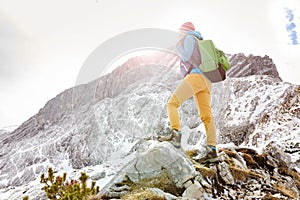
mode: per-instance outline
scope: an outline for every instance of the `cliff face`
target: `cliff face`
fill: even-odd
[[[178,67],[178,59],[172,55],[163,54],[154,59],[143,57],[133,58],[109,74],[91,82],[68,89],[49,101],[36,115],[32,117],[11,133],[1,134],[0,149],[0,187],[6,191],[9,187],[23,186],[34,181],[51,166],[58,171],[67,170],[76,170],[88,167],[92,168],[109,163],[113,160],[123,159],[135,152],[137,148],[146,138],[150,138],[160,133],[168,124],[167,114],[165,104],[170,96],[182,79]],[[299,169],[299,126],[299,86],[282,82],[274,65],[269,57],[247,56],[237,54],[230,57],[231,66],[227,80],[213,85],[212,98],[212,108],[218,131],[218,144],[232,143],[250,148],[255,148],[260,151],[267,146],[279,149],[285,155],[282,159],[291,166]],[[181,121],[183,126],[184,138],[183,149],[200,148],[199,138],[203,138],[204,129],[192,99],[181,106]]]
[[[252,75],[266,75],[270,76],[274,78],[278,78],[281,82],[281,78],[280,78],[277,70],[275,65],[270,57],[266,55],[263,57],[258,56],[254,56],[251,54],[248,56],[243,55],[245,54],[240,53],[230,56],[230,62],[233,67],[227,72],[227,76],[230,77],[244,77]]]

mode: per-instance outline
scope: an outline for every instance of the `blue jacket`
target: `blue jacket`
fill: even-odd
[[[198,47],[197,40],[194,38],[196,37],[201,40],[203,39],[199,31],[190,31],[188,32],[187,32],[186,36],[180,40],[179,41],[176,46],[177,46],[177,50],[180,56],[181,61],[180,63],[181,74],[185,77],[188,73],[190,69],[190,73],[196,73],[200,74],[204,73],[197,67],[201,64],[201,59]]]

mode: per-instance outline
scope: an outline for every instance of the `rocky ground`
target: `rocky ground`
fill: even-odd
[[[159,143],[155,141],[149,141],[142,146],[138,156],[119,172],[113,180],[106,187],[101,190],[100,195],[91,199],[194,199],[248,199],[278,200],[281,199],[299,199],[300,191],[300,176],[294,169],[289,167],[280,157],[281,152],[271,148],[266,148],[262,154],[258,154],[255,150],[247,148],[242,148],[234,146],[229,148],[220,148],[218,151],[219,162],[203,165],[197,162],[194,158],[198,156],[198,150],[183,151],[175,148],[167,142]]]

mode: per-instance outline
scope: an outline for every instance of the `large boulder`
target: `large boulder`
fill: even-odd
[[[128,163],[116,176],[113,180],[100,191],[100,195],[115,196],[124,194],[124,191],[133,185],[138,185],[158,188],[174,195],[181,195],[188,186],[190,186],[189,181],[193,180],[199,173],[195,169],[191,161],[188,159],[183,151],[175,148],[172,144],[165,142],[160,143],[156,141],[148,141],[140,147],[135,158]]]

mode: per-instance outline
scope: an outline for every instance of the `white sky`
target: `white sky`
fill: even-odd
[[[300,37],[300,0],[243,0],[229,0],[225,1],[219,0],[174,0],[170,1],[154,0],[58,0],[0,0],[0,127],[16,124],[20,124],[36,113],[44,106],[47,101],[66,89],[74,86],[77,75],[84,61],[92,51],[105,41],[118,34],[140,28],[161,28],[177,31],[180,25],[186,21],[192,21],[205,38],[213,39],[217,47],[228,53],[241,53],[259,55],[269,55],[277,66],[279,73],[283,80],[300,85],[300,75],[299,59],[300,45],[292,45],[285,27],[288,22],[285,16],[285,7],[291,8],[295,15],[294,21],[297,27],[298,37]]]

